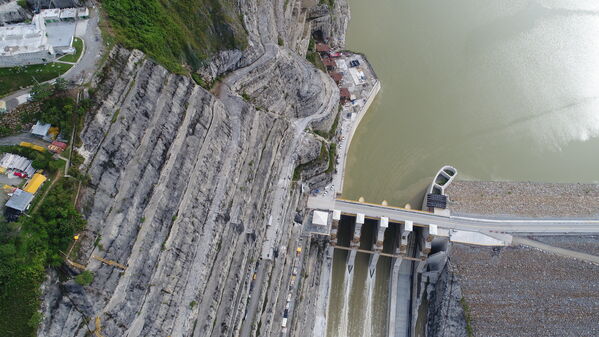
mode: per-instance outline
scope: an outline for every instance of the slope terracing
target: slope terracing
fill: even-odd
[[[55,278],[46,285],[45,319],[39,332],[40,336],[83,336],[93,328],[94,317],[101,317],[102,332],[107,336],[228,335],[240,327],[244,311],[253,263],[260,257],[268,227],[273,233],[271,245],[277,246],[292,224],[299,191],[291,188],[291,176],[300,154],[305,161],[316,158],[319,152],[304,154],[298,146],[305,128],[313,121],[333,119],[337,107],[338,91],[333,81],[297,55],[272,44],[265,47],[270,52],[224,80],[218,98],[196,85],[189,78],[172,74],[145,58],[141,52],[119,49],[113,50],[96,95],[102,100],[81,136],[84,144],[81,151],[86,157],[85,167],[91,178],[91,187],[87,190],[82,204],[88,220],[88,242],[83,248],[83,262],[96,275],[92,286],[81,288],[71,281],[61,285]],[[126,271],[101,263],[93,255],[127,265]],[[260,109],[231,91],[229,86],[259,102]],[[267,87],[268,83],[278,83],[279,88]],[[274,262],[285,264],[285,258]]]

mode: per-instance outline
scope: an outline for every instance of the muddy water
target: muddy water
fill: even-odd
[[[557,182],[593,182],[599,180],[599,157],[595,155],[599,138],[599,1],[589,0],[457,0],[453,1],[431,0],[350,0],[352,16],[348,33],[348,48],[366,53],[382,82],[382,91],[357,130],[349,153],[343,197],[354,199],[364,195],[366,201],[379,202],[386,198],[391,204],[402,205],[408,202],[419,206],[422,191],[442,164],[450,164],[459,169],[459,179],[544,181]]]

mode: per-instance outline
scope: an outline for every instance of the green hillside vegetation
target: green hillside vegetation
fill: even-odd
[[[118,41],[126,47],[140,49],[152,58],[172,71],[180,73],[187,72],[188,68],[194,70],[201,66],[208,57],[219,50],[239,48],[243,49],[247,44],[247,33],[244,27],[240,12],[236,8],[234,0],[106,0],[102,2],[110,22],[110,26]]]

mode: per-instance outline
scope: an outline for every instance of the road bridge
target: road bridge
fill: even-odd
[[[550,233],[554,234],[575,233],[599,233],[599,219],[553,218],[508,218],[474,217],[444,215],[421,211],[389,206],[339,199],[310,198],[308,207],[315,209],[336,210],[344,214],[358,215],[359,214],[378,219],[385,216],[391,222],[410,222],[427,226],[459,230],[481,232],[500,232],[517,234],[532,233]]]

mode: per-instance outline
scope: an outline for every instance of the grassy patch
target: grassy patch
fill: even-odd
[[[91,272],[87,270],[85,270],[80,274],[75,277],[75,280],[79,285],[86,286],[92,283],[94,278],[94,274]]]
[[[328,173],[332,173],[335,167],[336,163],[335,159],[336,157],[337,144],[335,143],[330,143],[329,146],[329,165],[326,171]]]
[[[314,130],[314,134],[315,133],[322,137],[326,139],[331,139],[335,136],[337,129],[339,121],[340,116],[340,112],[338,112],[333,123],[331,127],[328,131],[316,130]]]
[[[473,329],[471,323],[471,318],[470,309],[464,297],[460,298],[460,303],[463,309],[465,317],[466,323],[466,330],[469,337],[470,337],[474,336]]]
[[[55,63],[50,63],[48,64],[44,64],[6,68],[0,68],[0,97],[4,96],[12,92],[35,84],[38,82],[44,82],[56,78],[63,74],[73,66],[69,64]]]
[[[40,304],[40,284],[44,281],[46,268],[60,266],[63,262],[62,252],[66,252],[72,240],[73,234],[85,228],[85,221],[74,206],[74,197],[81,181],[73,178],[59,178],[64,166],[64,160],[53,160],[48,152],[41,153],[31,149],[17,146],[0,146],[0,152],[16,153],[34,160],[34,166],[56,173],[54,177],[57,181],[47,181],[38,192],[30,208],[29,214],[22,216],[15,222],[8,223],[0,215],[0,329],[2,337],[25,337],[34,336],[42,316],[38,311]],[[38,88],[36,98],[37,107],[45,118],[53,118],[63,114],[63,110],[71,111],[66,122],[78,123],[78,119],[83,117],[85,107],[81,105],[77,106],[72,100],[68,100],[64,93],[46,88]],[[83,284],[89,282],[89,275],[83,275],[77,281]],[[86,177],[80,174],[72,174],[85,183]],[[78,161],[78,156],[73,152],[73,162]],[[76,167],[71,166],[69,173],[76,171]]]
[[[326,68],[323,63],[318,53],[314,51],[308,51],[306,55],[307,60],[312,63],[315,67],[326,73]]]
[[[309,167],[325,160],[327,154],[327,150],[326,146],[324,142],[321,142],[321,147],[319,157],[307,163],[301,164],[297,166],[294,170],[293,179],[293,181],[298,181],[300,180],[302,171]]]
[[[22,216],[17,223],[8,223],[0,221],[0,285],[0,328],[3,337],[19,337],[34,336],[41,317],[37,311],[40,304],[39,287],[45,276],[45,266],[59,266],[62,262],[61,251],[66,251],[74,233],[82,229],[85,225],[85,221],[73,206],[72,198],[77,186],[77,181],[70,179],[62,179],[57,181],[44,200],[44,204],[37,211],[29,216]]]
[[[75,53],[70,55],[66,55],[60,58],[59,60],[66,62],[72,62],[74,63],[78,61],[83,51],[83,40],[80,40],[82,39],[76,37],[73,41],[73,46],[76,50],[76,52]]]
[[[107,0],[102,2],[111,25],[111,29],[118,41],[127,47],[140,49],[152,58],[172,71],[179,73],[187,73],[188,68],[195,69],[202,65],[208,57],[217,51],[225,49],[244,48],[247,44],[247,34],[236,1],[229,0]]]

